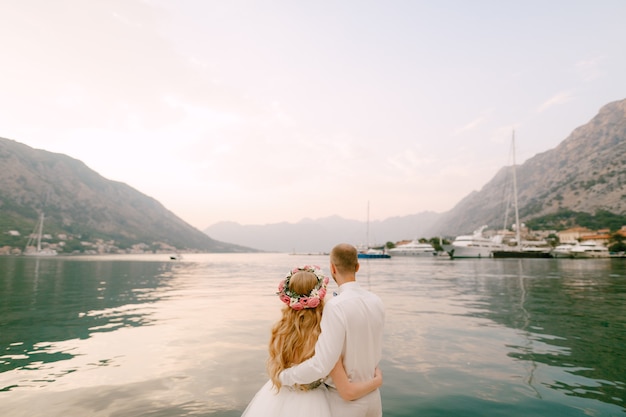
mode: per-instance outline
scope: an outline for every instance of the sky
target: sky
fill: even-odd
[[[489,1],[253,0],[1,0],[0,11],[0,137],[78,159],[107,179],[122,182],[157,200],[183,220],[201,230],[224,220],[247,225],[297,221],[336,215],[353,220],[377,220],[429,211],[446,212],[474,190],[480,190],[503,166],[511,164],[511,136],[515,132],[517,164],[559,145],[575,128],[589,122],[606,103],[626,98],[626,1],[618,0]]]

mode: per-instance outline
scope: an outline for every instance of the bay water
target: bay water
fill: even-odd
[[[140,255],[44,258],[0,257],[0,417],[37,416],[220,416],[239,416],[253,395],[267,380],[265,365],[270,328],[279,316],[282,304],[275,295],[277,284],[293,265],[317,264],[328,274],[328,255],[253,254],[191,254],[176,262],[165,255]],[[387,311],[382,369],[385,383],[381,389],[385,416],[626,416],[626,263],[624,259],[480,259],[453,260],[435,257],[362,260],[357,281],[382,297]],[[337,286],[331,281],[329,295]]]

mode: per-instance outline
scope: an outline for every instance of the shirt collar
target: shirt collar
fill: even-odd
[[[338,287],[339,293],[341,293],[347,290],[359,288],[359,284],[355,281],[351,281],[344,283]]]

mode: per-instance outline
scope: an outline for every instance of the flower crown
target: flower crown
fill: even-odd
[[[296,311],[309,308],[315,308],[320,305],[326,294],[327,290],[326,288],[330,278],[323,275],[319,266],[313,265],[304,265],[306,266],[293,268],[285,278],[279,285],[277,294],[282,301],[291,308]],[[301,271],[310,272],[316,275],[318,282],[308,295],[302,295],[292,291],[289,287],[291,277],[296,273]]]

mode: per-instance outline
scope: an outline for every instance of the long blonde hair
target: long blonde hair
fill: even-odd
[[[273,326],[269,346],[269,356],[267,367],[269,375],[276,389],[280,389],[281,385],[278,377],[281,371],[304,361],[314,355],[315,344],[321,331],[320,325],[323,307],[323,301],[315,308],[309,308],[296,311],[287,305],[283,307],[281,319]],[[291,277],[289,285],[290,289],[299,294],[309,294],[319,282],[317,276],[311,272],[301,271],[296,273]]]

